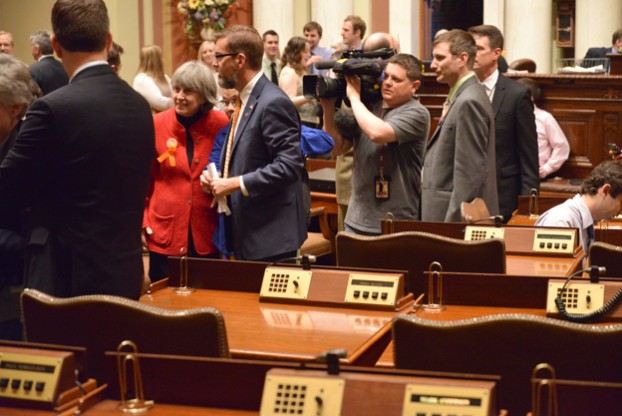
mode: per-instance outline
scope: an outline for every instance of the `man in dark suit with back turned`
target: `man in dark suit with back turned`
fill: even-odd
[[[37,62],[30,65],[29,70],[34,80],[40,87],[44,95],[64,86],[68,83],[68,77],[62,64],[54,58],[54,51],[51,42],[50,32],[45,31],[39,31],[30,36],[31,46],[31,52],[33,57]]]
[[[214,193],[214,204],[223,197],[227,197],[232,214],[226,217],[225,225],[226,243],[239,259],[272,261],[293,256],[307,237],[301,178],[304,167],[300,146],[300,121],[297,110],[290,99],[262,73],[263,42],[260,36],[254,28],[237,25],[218,33],[216,41],[214,67],[219,71],[219,83],[222,88],[234,88],[239,91],[239,107],[234,112],[231,127],[221,155],[221,179],[211,179],[206,173],[202,177],[203,189]]]
[[[507,223],[518,204],[518,195],[528,195],[531,189],[539,190],[539,167],[537,135],[533,105],[529,89],[499,73],[497,66],[503,47],[503,36],[497,27],[490,25],[480,25],[469,29],[475,40],[477,48],[477,54],[473,68],[480,82],[484,87],[492,104],[495,120],[496,160],[499,212]]]
[[[71,80],[68,85],[38,100],[29,108],[16,141],[0,167],[0,216],[6,210],[31,207],[26,253],[25,285],[61,297],[89,294],[112,294],[137,299],[141,292],[143,278],[141,232],[143,207],[154,153],[154,130],[150,109],[145,100],[115,74],[106,62],[107,50],[112,42],[106,6],[102,0],[57,0],[52,8],[53,46]]]

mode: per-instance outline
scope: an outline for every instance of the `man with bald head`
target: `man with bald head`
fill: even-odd
[[[391,49],[395,49],[399,54],[400,50],[400,45],[398,40],[389,33],[381,32],[371,34],[364,42],[363,45],[363,51],[368,52],[387,48]]]

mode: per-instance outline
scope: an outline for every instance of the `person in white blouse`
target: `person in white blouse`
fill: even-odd
[[[154,45],[142,47],[140,55],[140,65],[133,82],[133,88],[146,99],[154,113],[163,111],[171,107],[173,103],[171,83],[170,78],[164,73],[164,62],[161,47]]]
[[[536,103],[540,96],[541,91],[535,80],[528,78],[521,78],[516,81],[523,84],[530,88],[532,101],[534,104],[534,113],[535,117],[538,141],[539,165],[539,178],[543,179],[558,171],[568,158],[570,150],[569,143],[564,133],[556,120],[552,114],[536,106]]]
[[[279,76],[279,86],[292,100],[297,108],[301,118],[301,122],[307,126],[317,128],[319,123],[319,119],[316,113],[316,100],[307,98],[303,94],[303,77],[307,72],[307,62],[311,55],[310,50],[310,46],[306,39],[299,36],[294,36],[288,42],[284,50],[281,60],[283,66]]]

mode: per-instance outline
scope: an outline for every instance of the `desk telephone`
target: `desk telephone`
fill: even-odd
[[[413,301],[412,294],[406,294],[404,287],[404,275],[400,273],[383,273],[360,271],[333,270],[316,268],[312,270],[306,270],[293,267],[269,266],[265,270],[260,293],[260,302],[269,302],[315,304],[340,307],[385,310],[401,310]]]
[[[484,226],[472,226],[470,225],[465,227],[465,234],[464,239],[467,241],[476,241],[497,238],[504,240],[506,245],[506,252],[514,254],[535,254],[573,257],[578,244],[576,229],[525,227],[506,227]]]
[[[76,386],[75,361],[73,353],[25,348],[17,348],[2,346],[0,350],[0,402],[7,402],[13,404],[28,404],[32,407],[54,408],[58,403],[60,395]]]
[[[278,369],[272,369],[266,375],[260,411],[260,416],[291,414],[306,416],[377,415],[379,411],[389,414],[400,414],[404,416],[421,415],[437,415],[441,416],[456,415],[489,416],[493,414],[494,404],[495,383],[486,381],[437,379],[418,377],[355,373],[341,373],[334,375],[319,371]],[[383,394],[369,394],[375,391]]]

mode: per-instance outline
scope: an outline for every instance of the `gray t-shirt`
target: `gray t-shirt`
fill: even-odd
[[[398,140],[384,145],[372,142],[364,133],[354,141],[354,160],[352,182],[352,194],[345,221],[346,224],[354,229],[370,233],[380,233],[382,220],[388,212],[392,213],[395,219],[419,219],[419,213],[421,189],[421,174],[425,145],[430,130],[430,116],[428,111],[418,100],[412,99],[398,108],[382,110],[382,119],[394,129]],[[381,155],[383,159],[384,175],[390,177],[389,191],[390,195],[388,200],[375,199],[375,177],[380,176],[380,165]],[[373,113],[378,114],[381,102]]]

